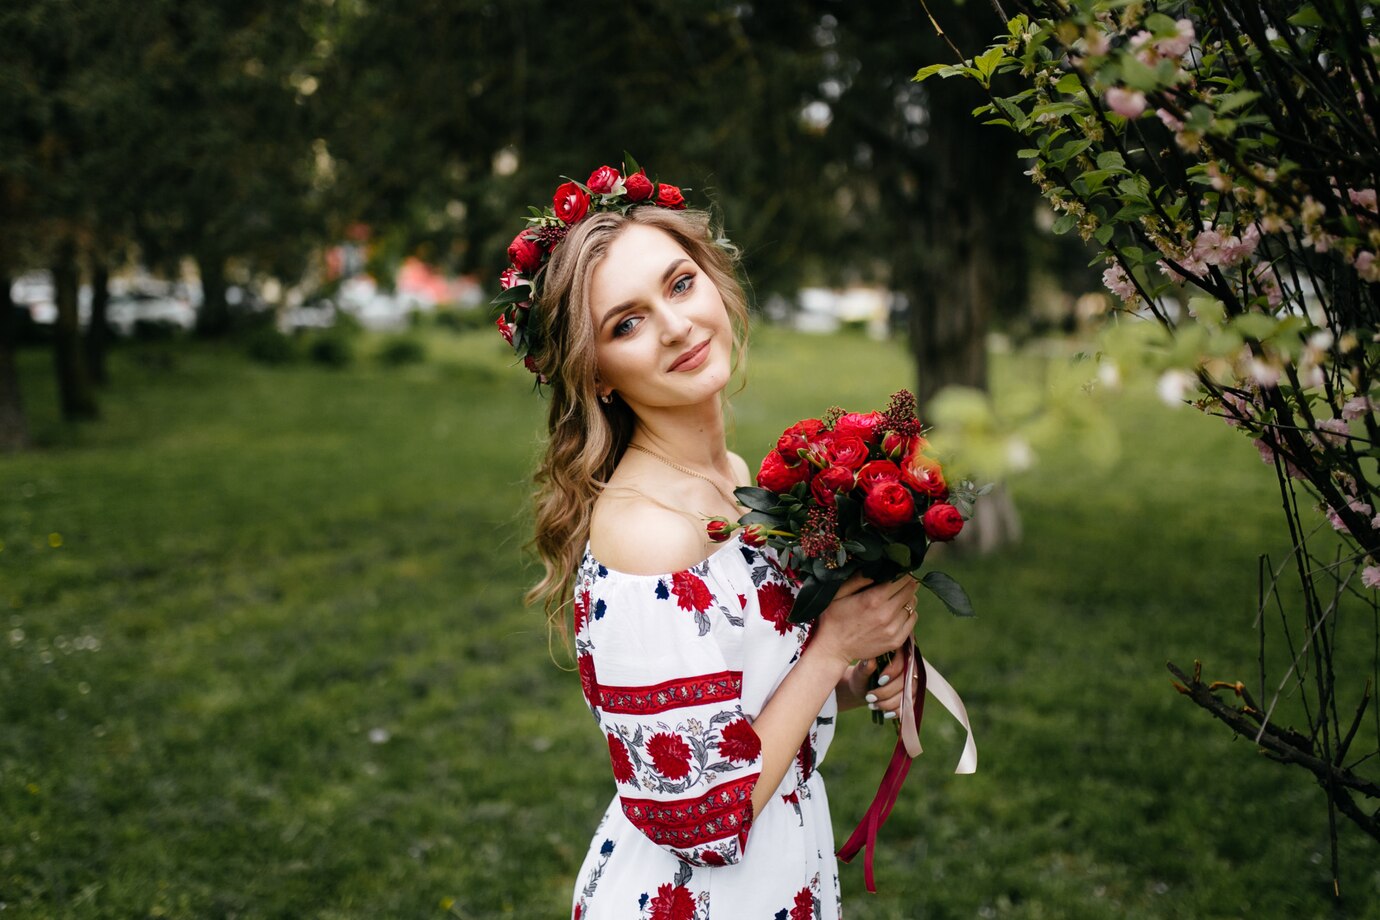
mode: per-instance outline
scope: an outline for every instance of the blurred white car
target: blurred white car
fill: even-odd
[[[191,331],[195,326],[196,312],[189,302],[172,297],[139,291],[125,293],[111,296],[107,306],[107,321],[109,326],[118,333],[125,336],[133,335],[137,321],[161,322],[174,325],[185,331]]]

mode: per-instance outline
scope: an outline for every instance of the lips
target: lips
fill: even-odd
[[[707,338],[704,342],[679,356],[669,367],[667,371],[675,371],[688,364],[692,365],[698,363],[705,354],[709,346],[709,341]]]

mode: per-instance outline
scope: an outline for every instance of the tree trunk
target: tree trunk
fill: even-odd
[[[197,259],[202,289],[202,301],[196,317],[196,333],[202,337],[221,337],[229,331],[230,319],[226,297],[225,263],[223,257],[213,254],[200,254]]]
[[[82,349],[81,334],[78,311],[78,295],[79,279],[74,242],[68,238],[60,242],[56,259],[52,272],[53,276],[57,313],[54,335],[54,352],[62,413],[66,420],[91,419],[99,415]]]
[[[108,382],[106,359],[109,336],[107,317],[109,272],[108,265],[103,256],[93,253],[91,257],[92,279],[92,293],[90,319],[85,339],[87,365],[90,376],[95,383],[103,385]]]
[[[18,375],[16,348],[19,329],[15,309],[11,299],[11,279],[4,273],[0,273],[0,453],[13,453],[28,449],[30,441]]]
[[[923,421],[927,405],[941,388],[953,384],[988,390],[987,336],[993,315],[1015,312],[1028,296],[1028,259],[1025,254],[1032,228],[1033,191],[1018,168],[1016,135],[980,123],[970,112],[986,99],[975,89],[954,80],[929,83],[926,104],[930,122],[929,144],[934,173],[930,186],[922,191],[917,275],[908,287],[911,300],[910,334],[917,365],[916,395]],[[955,549],[985,553],[1020,538],[1020,519],[1007,491],[999,485],[976,503],[975,515],[952,545]],[[954,38],[965,48],[979,48],[985,39],[987,18],[954,15],[950,22],[961,34]]]

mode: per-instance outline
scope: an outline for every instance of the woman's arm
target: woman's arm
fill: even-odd
[[[754,817],[770,800],[828,698],[850,673],[850,660],[871,658],[902,645],[915,624],[914,601],[917,584],[909,578],[875,585],[855,575],[841,590],[813,627],[816,632],[752,725],[761,742],[762,766],[752,797]]]

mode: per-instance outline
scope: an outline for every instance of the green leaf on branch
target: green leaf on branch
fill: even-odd
[[[1220,96],[1216,100],[1218,113],[1221,114],[1233,111],[1251,102],[1260,97],[1261,93],[1251,90],[1241,90]]]
[[[935,594],[945,605],[953,615],[963,617],[974,617],[975,613],[966,593],[956,580],[942,572],[931,569],[919,581]]]
[[[979,75],[979,79],[984,87],[990,86],[991,77],[1005,56],[1004,47],[1000,45],[994,45],[973,61]]]
[[[912,82],[921,82],[951,67],[951,65],[945,64],[933,64],[919,69],[912,78]]]
[[[911,564],[912,553],[909,547],[901,543],[888,543],[885,548],[885,552],[887,556],[901,566],[908,569]]]
[[[1304,6],[1287,20],[1290,24],[1304,28],[1323,28],[1326,24],[1312,3]]]
[[[522,302],[530,299],[531,293],[531,285],[523,284],[508,289],[502,292],[491,301],[492,304],[499,305],[504,305]]]

